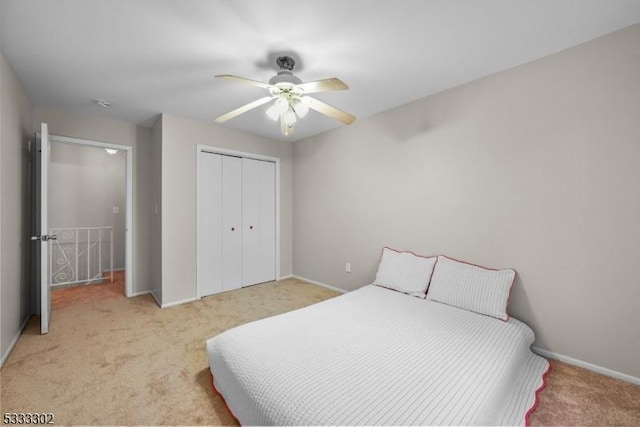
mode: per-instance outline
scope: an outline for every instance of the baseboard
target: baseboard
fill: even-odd
[[[159,299],[152,290],[150,293],[157,304],[161,309],[162,307],[162,305]]]
[[[128,297],[130,298],[144,295],[151,294],[152,294],[152,291],[148,290],[146,291],[142,291],[133,293]]]
[[[11,352],[17,343],[25,328],[28,322],[32,316],[28,315],[25,319],[19,329],[17,333],[12,340],[7,349],[0,360],[0,368],[2,367],[9,356]]]
[[[291,275],[288,275],[280,277],[277,279],[278,281],[283,280],[294,278],[294,276],[290,274]]]
[[[616,371],[596,365],[584,361],[536,347],[532,347],[532,351],[544,357],[554,359],[598,373],[628,382],[636,385],[640,385],[640,378],[636,377]]]
[[[311,279],[300,276],[294,275],[290,277],[300,280],[316,285],[341,293],[347,293],[348,291],[329,285],[319,282],[315,281]]]
[[[186,303],[190,303],[198,300],[196,299],[198,298],[191,297],[193,298],[188,298],[186,299],[173,302],[165,304],[161,304],[161,308],[166,308],[184,304]]]

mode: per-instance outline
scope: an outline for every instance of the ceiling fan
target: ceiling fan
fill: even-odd
[[[280,70],[267,83],[231,75],[218,75],[214,77],[247,84],[267,89],[271,94],[215,118],[216,122],[220,123],[224,122],[267,103],[274,102],[265,113],[274,121],[280,121],[282,135],[289,135],[293,133],[294,125],[298,118],[304,118],[310,108],[349,125],[355,121],[355,116],[341,110],[308,95],[308,94],[338,90],[345,90],[349,87],[338,78],[332,78],[303,83],[301,79],[294,75],[292,71],[295,65],[295,60],[288,56],[279,56],[276,61]]]

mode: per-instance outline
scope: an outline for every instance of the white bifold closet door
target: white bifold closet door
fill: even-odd
[[[242,176],[242,158],[229,156],[222,156],[222,261],[222,279],[223,291],[236,289],[242,287],[242,193],[243,189]]]
[[[275,164],[271,162],[242,158],[242,220],[243,224],[242,241],[242,282],[244,286],[275,280]]]
[[[207,153],[199,153],[199,163],[197,173],[197,198],[198,202],[197,223],[197,284],[200,295],[204,296],[222,292],[222,261],[213,262],[213,260],[222,260],[222,212],[221,208],[222,198],[222,155]]]
[[[200,152],[197,176],[198,181],[197,256],[197,283],[199,296],[204,296],[268,281],[275,280],[276,213],[275,198],[275,163],[271,162],[218,154]]]

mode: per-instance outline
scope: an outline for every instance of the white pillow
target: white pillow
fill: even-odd
[[[503,320],[508,321],[507,306],[511,288],[515,278],[515,271],[510,269],[504,270],[494,270],[451,259],[444,256],[438,256],[427,295],[427,299],[443,303]]]
[[[424,299],[437,257],[427,257],[419,256],[409,252],[398,251],[385,247],[382,252],[382,255],[374,284]]]

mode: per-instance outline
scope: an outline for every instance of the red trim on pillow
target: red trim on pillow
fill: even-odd
[[[238,425],[242,425],[231,409],[229,407],[224,397],[220,391],[215,387],[213,374],[210,370],[209,372],[211,380],[211,385],[212,389],[217,396],[220,397],[226,409]]]
[[[388,246],[384,246],[381,252],[381,257],[384,250],[384,249],[388,249],[397,253],[409,253],[415,256],[423,258],[428,259],[436,257],[436,259],[438,255],[429,256],[421,255],[415,253],[411,251],[403,250],[399,250],[392,248]]]
[[[548,385],[547,380],[547,376],[552,371],[552,367],[550,362],[547,370],[543,374],[542,378],[544,383],[535,391],[535,399],[533,404],[525,414],[525,426],[528,427],[530,426],[530,422],[529,418],[531,414],[535,411],[539,403],[539,393]]]
[[[396,289],[392,288],[382,285],[374,283],[370,284],[373,286],[381,287],[380,288],[392,291],[397,293],[415,298],[424,299],[426,298],[426,293],[424,298],[412,295],[409,294]]]
[[[450,260],[477,267],[487,270],[494,271],[509,270],[513,270],[515,273],[515,270],[510,268],[505,269],[501,269],[491,268],[476,264],[467,261],[461,260],[451,257],[444,255],[438,255]]]
[[[491,271],[499,271],[510,270],[514,272],[514,276],[512,282],[510,286],[506,304],[505,311],[507,317],[508,318],[504,319],[493,317],[499,320],[508,321],[510,317],[509,310],[509,303],[515,280],[518,274],[517,270],[512,268],[500,269],[491,268],[479,265],[447,256],[445,255],[438,255],[450,260],[469,265]],[[437,260],[433,267],[432,276],[437,264]],[[427,290],[428,293],[428,287]],[[426,293],[425,296],[426,299]]]

